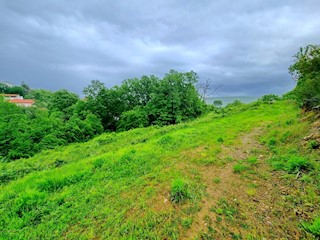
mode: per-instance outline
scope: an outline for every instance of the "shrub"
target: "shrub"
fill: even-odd
[[[173,181],[171,185],[171,192],[170,197],[172,202],[176,203],[180,203],[190,198],[190,192],[189,194],[188,184],[183,180],[179,178]]]

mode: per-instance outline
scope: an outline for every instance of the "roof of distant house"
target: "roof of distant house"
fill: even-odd
[[[1,96],[14,97],[21,96],[18,94],[0,94]]]
[[[29,99],[12,99],[10,100],[9,101],[9,102],[14,103],[19,103],[34,104],[35,102],[36,101]]]

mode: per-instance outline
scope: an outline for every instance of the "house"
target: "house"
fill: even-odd
[[[14,103],[19,106],[28,107],[32,106],[35,102],[34,100],[28,99],[10,99],[9,102]]]
[[[19,94],[0,94],[0,96],[3,96],[6,101],[7,99],[7,101],[15,104],[19,106],[28,107],[32,106],[35,102],[34,100],[30,99],[24,99],[22,95],[21,97]]]
[[[1,96],[5,97],[3,98],[7,100],[18,99],[23,99],[23,97],[18,94],[0,94],[0,96]]]

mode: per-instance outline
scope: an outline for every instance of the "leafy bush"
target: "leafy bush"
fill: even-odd
[[[190,198],[190,193],[188,188],[188,184],[183,180],[179,178],[178,178],[174,180],[171,185],[171,192],[170,197],[172,202],[176,203],[180,203]]]
[[[309,45],[304,48],[300,48],[299,52],[295,56],[295,63],[290,66],[289,70],[295,80],[297,80],[297,85],[293,91],[293,95],[297,96],[297,98],[302,104],[302,106],[308,110],[312,110],[314,108],[319,108],[320,102],[320,74],[319,76],[320,68],[320,46],[314,45]]]
[[[130,130],[131,129],[141,127],[145,127],[149,125],[147,114],[141,107],[137,107],[137,108],[125,112],[121,115],[119,120],[117,123],[117,130],[120,131]]]

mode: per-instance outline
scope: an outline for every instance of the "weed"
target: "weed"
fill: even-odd
[[[254,189],[250,189],[246,190],[246,192],[249,196],[253,196],[256,195],[256,190]]]
[[[185,201],[190,198],[190,193],[188,188],[188,184],[183,180],[179,178],[178,178],[174,180],[173,181],[171,185],[171,192],[170,197],[172,202],[177,203],[181,203]]]
[[[211,181],[214,183],[220,183],[221,181],[221,179],[219,178],[215,178]]]
[[[181,225],[182,223],[182,225],[185,229],[189,229],[191,226],[193,221],[192,218],[185,218],[187,219],[183,219]]]

